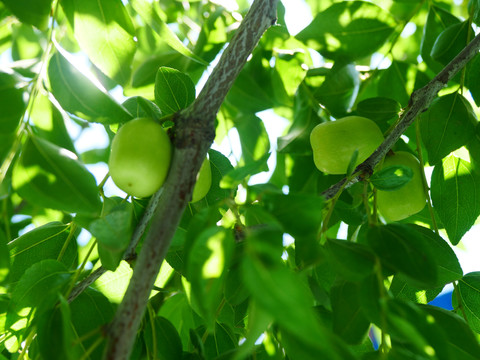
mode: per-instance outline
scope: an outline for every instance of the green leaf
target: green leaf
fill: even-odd
[[[312,104],[308,94],[310,90],[303,84],[301,84],[294,99],[294,107],[293,122],[286,135],[277,138],[277,152],[286,153],[291,153],[303,155],[310,155],[312,151],[310,143],[310,134],[314,127],[321,122],[321,119],[316,108],[316,104]]]
[[[51,91],[64,110],[88,121],[110,124],[114,123],[125,122],[132,118],[130,114],[108,94],[102,91],[78,70],[60,53],[56,52],[50,60],[48,68],[48,73]]]
[[[110,271],[115,271],[123,257],[124,252],[130,242],[134,230],[132,221],[133,217],[133,205],[130,203],[122,203],[115,207],[105,215],[92,221],[88,228],[91,234],[97,238],[99,255],[103,266]]]
[[[130,80],[131,66],[136,49],[135,36],[135,30],[127,11],[121,0],[66,0],[61,3],[72,27],[76,39],[81,48],[88,56],[92,62],[97,67],[106,75],[114,80],[120,85],[124,85]]]
[[[416,287],[409,285],[408,281],[400,274],[394,276],[388,291],[397,299],[401,300],[408,301],[420,304],[426,304],[432,301],[442,292],[443,286],[436,288],[424,290],[420,290]]]
[[[327,74],[323,83],[313,91],[314,97],[330,111],[336,117],[344,116],[350,109],[353,105],[358,93],[360,86],[360,81],[359,74],[355,67],[355,65],[351,63],[347,65],[335,63],[332,69]],[[309,78],[306,79],[307,85],[309,82]]]
[[[455,253],[445,240],[440,236],[434,232],[432,230],[422,226],[411,224],[406,225],[415,230],[417,234],[421,235],[427,245],[429,250],[432,254],[437,267],[437,282],[436,286],[440,287],[457,280],[463,276],[463,271]]]
[[[420,128],[422,140],[427,150],[429,162],[432,165],[436,164],[451,152],[466,144],[474,134],[474,130],[477,120],[472,108],[468,101],[460,94],[455,93],[443,96],[434,100],[428,110],[421,115],[420,120]]]
[[[232,349],[234,349],[238,346],[237,339],[236,335],[232,327],[224,323],[218,323],[217,321],[213,332],[209,334],[205,340],[203,345],[205,354],[204,353],[205,359],[214,359],[223,360],[231,359]],[[220,356],[223,354],[225,356]],[[204,333],[202,330],[202,334]]]
[[[0,113],[0,132],[2,135],[6,133],[11,133],[15,131],[23,115],[27,105],[24,96],[24,91],[23,87],[27,84],[22,84],[15,76],[4,72],[0,72],[0,106],[2,110]]]
[[[173,324],[166,318],[160,316],[153,319],[150,318],[150,322],[146,323],[143,335],[146,346],[150,355],[153,359],[170,360],[182,359],[182,343],[179,335]]]
[[[173,68],[161,67],[157,73],[155,83],[155,101],[164,115],[172,114],[180,110],[184,109],[194,101],[195,97],[195,86],[189,76]]]
[[[466,68],[466,74],[465,81],[466,85],[470,92],[474,100],[477,107],[480,106],[480,83],[478,80],[480,77],[480,55],[477,54],[469,63]]]
[[[451,25],[460,23],[460,20],[447,10],[435,5],[430,5],[426,21],[421,44],[421,49],[420,54],[422,58],[431,69],[435,72],[440,71],[443,67],[443,65],[435,61],[431,56],[431,52],[433,48],[434,44],[441,32]]]
[[[223,297],[222,292],[224,285],[225,276],[232,257],[234,242],[232,233],[224,228],[218,227],[210,227],[201,232],[194,241],[192,245],[188,250],[186,265],[186,277],[192,285],[192,303],[201,311],[200,315],[206,320],[208,325],[213,325],[217,309]]]
[[[8,275],[9,274],[11,265],[10,264],[10,258],[9,249],[7,245],[8,241],[3,231],[1,229],[0,232],[0,285],[4,282]]]
[[[61,263],[52,259],[47,259],[39,262],[27,269],[17,284],[12,293],[11,304],[12,310],[17,314],[26,308],[40,308],[44,309],[53,306],[58,299],[58,294],[63,291],[68,283],[70,276],[65,266]]]
[[[394,223],[383,226],[370,227],[367,232],[367,241],[379,257],[383,267],[401,273],[408,279],[409,283],[420,288],[429,287],[434,287],[437,281],[437,270],[433,256],[429,247],[424,238],[414,229],[403,224]]]
[[[81,339],[82,349],[90,349],[94,344],[97,339],[96,337],[86,336],[96,330],[100,333],[103,326],[107,325],[113,318],[114,314],[114,308],[107,298],[99,292],[93,289],[88,288],[75,299],[70,305],[71,317],[71,321],[76,333],[76,342]],[[102,347],[97,347],[91,355],[91,359],[101,358],[103,350]]]
[[[445,65],[449,63],[467,44],[469,29],[469,21],[464,21],[464,22],[451,25],[441,32],[437,38],[433,46],[430,54],[433,59]]]
[[[272,108],[283,103],[277,99],[276,95],[281,89],[275,89],[273,77],[278,75],[274,74],[276,70],[271,68],[267,59],[265,59],[262,52],[255,52],[250,60],[244,67],[235,81],[232,87],[229,91],[226,98],[226,103],[234,107],[243,113],[253,113]]]
[[[65,245],[65,243],[69,236],[70,226],[57,222],[52,222],[36,228],[26,233],[8,244],[11,262],[11,267],[9,277],[10,284],[18,281],[24,273],[26,269],[40,261],[46,259],[57,259]],[[77,255],[77,249],[75,237],[71,238],[60,261],[69,269],[76,267]]]
[[[267,153],[270,149],[269,138],[264,125],[260,118],[252,114],[247,114],[234,119],[234,123],[239,135],[242,152],[243,163],[248,164],[259,159]]]
[[[158,315],[167,318],[175,327],[180,335],[183,345],[189,342],[189,330],[197,327],[197,322],[198,316],[194,313],[189,304],[189,300],[184,292],[178,292],[167,298],[159,310]]]
[[[410,167],[399,165],[394,166],[389,166],[381,169],[380,171],[376,172],[371,176],[370,181],[377,189],[385,191],[393,191],[397,190],[401,188],[405,185],[412,179],[413,175],[413,171]]]
[[[361,306],[359,295],[359,284],[345,281],[339,281],[331,287],[330,296],[332,308],[333,331],[349,344],[360,344],[366,337],[370,326],[370,322],[363,313]]]
[[[45,140],[34,135],[30,135],[23,148],[22,153],[13,170],[12,185],[21,197],[37,205],[69,212],[90,215],[99,214],[101,207],[101,203],[95,179],[93,175],[79,162],[76,155]]]
[[[381,70],[378,82],[378,90],[376,95],[382,95],[387,94],[389,98],[393,99],[403,106],[407,106],[408,102],[410,98],[410,94],[413,90],[414,83],[410,80],[417,71],[416,67],[413,67],[411,63],[395,60],[391,64],[386,70]]]
[[[334,4],[317,15],[311,23],[296,36],[300,41],[320,52],[324,56],[336,60],[345,58],[351,61],[368,56],[382,46],[392,33],[396,25],[394,18],[388,13],[381,8],[374,4],[362,1],[348,1]]]
[[[458,296],[462,303],[458,303],[455,292],[452,298],[454,302],[454,307],[460,311],[459,307],[461,306],[466,315],[466,319],[471,329],[477,333],[480,333],[480,272],[470,272],[463,277],[458,283],[457,290],[458,288]]]
[[[114,251],[121,251],[125,250],[129,243],[133,232],[133,226],[132,222],[133,212],[133,207],[131,203],[122,203],[113,209],[107,214],[93,221],[90,225],[88,229],[92,235],[96,237],[99,243]]]
[[[44,30],[47,26],[51,11],[52,0],[2,0],[5,4],[20,21],[36,26],[39,30]]]
[[[228,172],[221,180],[220,185],[223,188],[231,188],[243,182],[249,176],[257,174],[261,172],[268,171],[268,166],[267,162],[271,154],[272,153],[266,153],[260,158],[242,167],[237,167]]]
[[[314,235],[318,232],[318,227],[321,222],[324,201],[322,197],[304,194],[290,194],[286,195],[281,193],[268,192],[262,195],[262,201],[264,201],[264,206],[268,213],[275,217],[283,226],[286,232],[293,236]]]
[[[357,105],[357,111],[358,115],[366,117],[375,121],[381,121],[381,122],[389,120],[396,118],[401,110],[401,105],[395,100],[390,98],[384,97],[373,97],[360,101]]]
[[[58,146],[76,153],[72,140],[66,128],[65,123],[69,120],[67,115],[56,107],[48,98],[48,97],[42,94],[37,94],[31,113],[31,118],[35,126],[35,133],[44,139]]]
[[[140,96],[135,96],[127,99],[122,105],[132,114],[134,118],[148,117],[156,120],[160,119],[162,115],[161,111],[156,104],[147,99]]]
[[[92,286],[95,289],[99,290],[102,294],[106,296],[110,302],[117,304],[121,302],[129,283],[130,279],[132,275],[133,271],[130,265],[126,261],[121,261],[119,265],[114,272],[109,271],[104,274],[99,278],[95,282]]]
[[[461,360],[474,360],[480,358],[480,346],[476,337],[465,320],[456,314],[441,308],[433,306],[421,306],[420,308],[428,314],[432,316],[437,325],[442,328],[446,338],[450,359]]]
[[[55,307],[38,317],[37,334],[37,341],[40,352],[45,359],[59,360],[63,359],[74,360],[81,358],[85,353],[80,344],[76,343],[76,334],[72,328],[70,308],[68,303],[64,298],[60,296],[60,307]]]
[[[344,349],[342,344],[329,332],[322,326],[313,308],[313,298],[302,278],[284,265],[280,257],[276,256],[277,251],[272,244],[277,242],[281,236],[279,232],[265,229],[251,234],[247,240],[247,251],[242,263],[243,280],[250,292],[252,297],[261,309],[271,315],[282,331],[292,335],[292,341],[301,343],[318,358],[322,357],[334,360],[350,359],[349,352]],[[319,337],[326,341],[319,342]]]
[[[432,173],[431,186],[431,196],[435,212],[436,212],[443,224],[447,232],[450,242],[454,245],[458,244],[463,236],[474,224],[477,218],[480,214],[480,177],[477,170],[470,163],[459,158],[452,154],[443,160],[441,164],[436,165]]]
[[[208,65],[208,63],[188,49],[176,35],[161,18],[156,11],[153,4],[145,0],[131,0],[130,3],[133,8],[152,29],[173,49],[179,53],[203,65]]]
[[[217,204],[223,200],[232,196],[233,196],[233,189],[226,189],[220,187],[220,183],[223,177],[233,169],[233,167],[228,158],[216,150],[210,149],[208,153],[212,175],[212,181],[210,189],[205,198],[194,204],[206,204],[210,205]]]
[[[442,329],[435,323],[434,319],[419,306],[412,303],[403,302],[398,300],[388,300],[385,304],[383,309],[386,316],[385,330],[388,330],[392,339],[392,344],[398,344],[400,348],[404,348],[415,354],[422,356],[421,359],[432,359],[444,360],[451,359],[448,355],[448,346],[445,335]]]
[[[44,50],[42,46],[46,40],[45,33],[38,31],[32,26],[25,23],[21,23],[17,24],[12,24],[11,30],[13,39],[11,46],[12,55],[11,55],[13,60],[18,61],[22,60],[40,58]]]
[[[375,256],[369,248],[363,244],[346,241],[344,240],[328,239],[326,243],[326,248],[329,260],[333,268],[341,274],[345,279],[354,281],[362,279],[374,272],[375,262]]]

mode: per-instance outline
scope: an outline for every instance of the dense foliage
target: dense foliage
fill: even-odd
[[[427,85],[475,36],[480,20],[480,1],[387,0],[365,1],[305,0],[313,17],[298,34],[290,35],[284,5],[279,1],[277,23],[266,31],[226,97],[216,117],[214,146],[208,151],[212,184],[206,196],[186,206],[158,276],[134,342],[131,359],[399,359],[480,360],[480,272],[464,273],[453,250],[480,215],[480,139],[477,115],[480,102],[480,55],[476,55],[438,94],[391,150],[410,153],[419,159],[421,179],[412,177],[419,172],[404,163],[372,173],[355,173],[357,151],[352,154],[347,179],[361,175],[361,181],[348,183],[332,195],[323,192],[345,177],[319,172],[313,160],[310,133],[316,125],[351,115],[370,118],[387,137],[415,101],[414,91]],[[137,227],[154,206],[145,198],[115,195],[104,188],[109,175],[99,180],[95,165],[108,162],[110,146],[118,127],[137,117],[149,117],[162,124],[173,142],[176,136],[176,114],[194,102],[201,86],[236,31],[252,3],[245,0],[232,1],[62,0],[1,0],[0,5],[0,277],[0,359],[101,359],[108,350],[109,327],[136,267],[136,254],[143,250]],[[377,206],[377,194],[399,191],[413,181],[421,182],[428,199],[422,210],[394,223]],[[109,141],[109,145],[78,152],[75,137],[99,125]],[[381,202],[384,208],[417,204],[421,188]],[[454,284],[452,312],[428,304],[449,284]],[[262,119],[289,123],[283,135],[272,140]],[[86,63],[91,75],[79,66]]]

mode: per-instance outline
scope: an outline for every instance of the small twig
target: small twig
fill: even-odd
[[[410,98],[408,107],[402,116],[398,124],[388,135],[380,146],[376,149],[372,155],[356,168],[355,172],[358,172],[360,175],[352,179],[345,185],[346,179],[345,178],[322,193],[322,195],[327,200],[334,197],[337,192],[344,187],[347,188],[364,178],[370,176],[376,166],[384,157],[410,125],[412,124],[418,115],[427,110],[439,91],[447,85],[460,70],[464,68],[469,61],[476,55],[480,49],[480,35],[477,35],[470,43],[425,86],[413,92]]]

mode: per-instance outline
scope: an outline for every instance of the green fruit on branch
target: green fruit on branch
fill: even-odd
[[[211,186],[211,168],[210,161],[206,158],[203,162],[201,167],[197,175],[196,182],[195,186],[194,186],[192,198],[191,202],[195,202],[200,200],[205,197],[209,190]]]
[[[312,131],[310,135],[310,140],[313,151],[314,161],[317,168],[321,171],[328,174],[346,174],[350,162],[355,151],[358,150],[358,156],[354,165],[357,166],[369,157],[373,152],[383,141],[383,135],[379,127],[371,120],[367,118],[358,116],[349,116],[334,121],[322,123],[316,126]]]
[[[423,183],[422,169],[418,160],[415,156],[410,153],[402,151],[399,151],[394,154],[386,157],[382,165],[382,169],[388,166],[403,165],[412,169],[413,173],[411,180],[398,190],[388,191],[377,190],[377,206],[382,215],[389,221],[398,221],[404,219],[421,211],[426,206],[426,195]]]
[[[155,193],[163,184],[166,178],[170,165],[172,154],[172,146],[169,138],[165,131],[160,124],[149,118],[138,118],[128,122],[119,129],[112,142],[111,151],[109,161],[109,171],[113,181],[118,187],[127,193],[136,197],[147,197]]]

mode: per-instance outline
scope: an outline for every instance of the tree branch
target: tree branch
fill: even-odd
[[[145,239],[126,293],[107,332],[108,342],[104,358],[110,360],[128,360],[130,355],[142,317],[156,277],[167,252],[184,210],[190,200],[196,176],[213,140],[215,131],[214,122],[217,113],[227,93],[265,30],[273,24],[276,18],[276,10],[277,0],[255,0],[245,18],[198,97],[191,106],[178,114],[175,119],[175,135],[174,144],[175,148],[171,167],[161,195],[155,195],[155,200],[151,201],[144,217],[138,229],[141,233],[149,221],[149,214],[153,214],[150,227]]]
[[[418,115],[427,110],[439,91],[447,85],[460,70],[464,68],[469,61],[480,51],[480,35],[477,35],[472,41],[425,86],[413,92],[410,98],[408,108],[404,113],[396,126],[387,136],[381,145],[375,150],[373,154],[357,167],[355,171],[358,175],[350,180],[345,188],[349,187],[362,179],[371,175],[378,164],[406,130],[414,121]],[[326,200],[333,198],[340,190],[348,179],[344,178],[323,192],[322,195]]]

